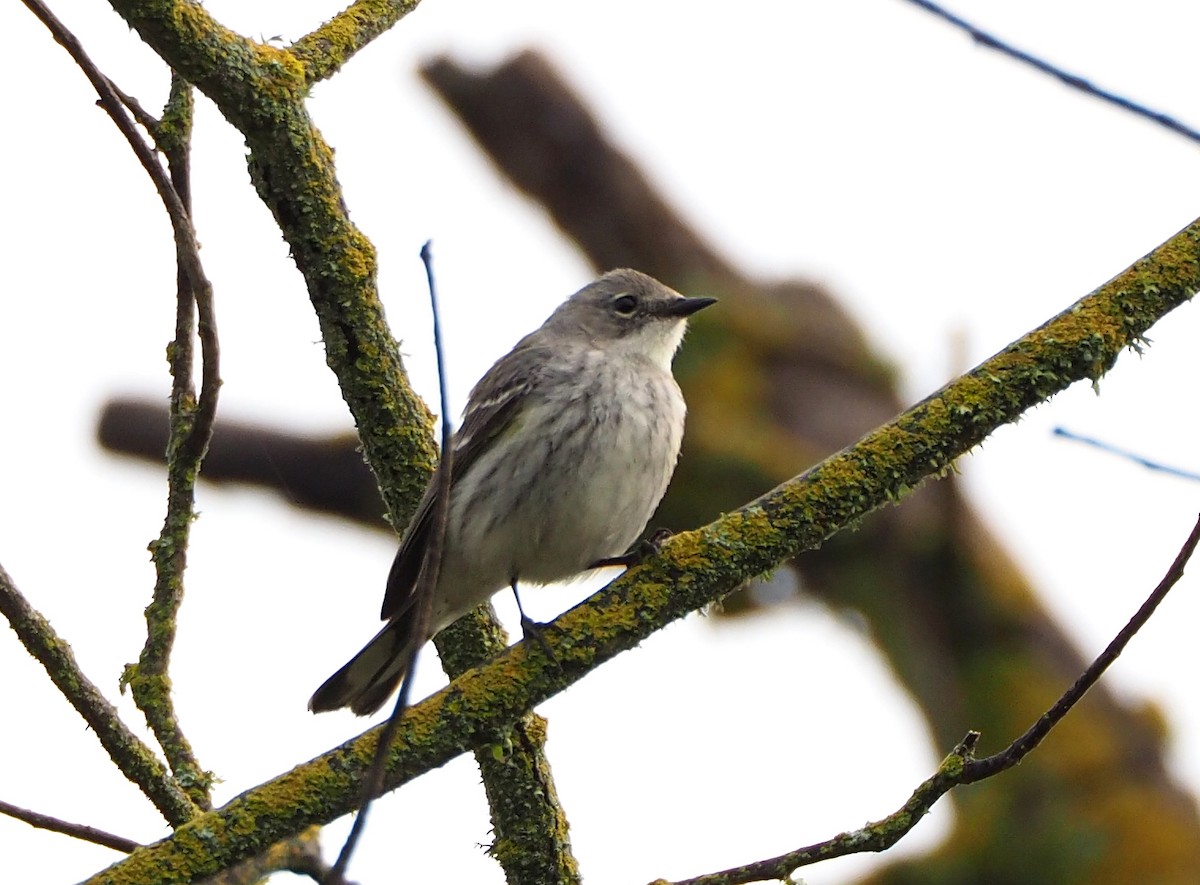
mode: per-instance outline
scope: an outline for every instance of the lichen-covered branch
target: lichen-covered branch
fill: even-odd
[[[327,358],[357,425],[368,461],[375,471],[394,519],[401,524],[418,502],[436,459],[428,408],[411,390],[377,293],[375,248],[349,219],[334,169],[332,152],[313,124],[304,105],[308,87],[304,65],[289,51],[255,43],[218,24],[199,4],[182,0],[111,0],[111,5],[168,64],[209,97],[247,139],[251,177],[259,193],[276,218],[305,281],[321,327]]]
[[[530,711],[505,729],[502,740],[475,749],[474,755],[483,780],[491,818],[493,840],[487,851],[503,868],[507,882],[525,885],[578,885],[583,878],[571,848],[566,813],[560,803],[545,752],[547,724],[544,718]],[[434,638],[444,670],[453,679],[499,655],[508,647],[508,637],[489,607],[484,605]]]
[[[672,538],[658,555],[635,567],[543,631],[552,657],[537,645],[518,644],[488,665],[468,671],[443,690],[412,709],[402,722],[385,783],[389,790],[467,750],[495,743],[512,721],[667,624],[717,600],[749,578],[760,575],[888,503],[901,498],[927,477],[939,475],[992,431],[1077,381],[1098,379],[1127,347],[1139,347],[1152,323],[1188,300],[1200,284],[1200,219],[1078,303],[851,446],[754,501],[704,527]],[[372,731],[238,798],[93,878],[93,884],[129,881],[181,882],[237,861],[306,826],[331,820],[353,808],[359,778],[371,759],[377,732]]]
[[[189,266],[199,268],[199,255],[193,251],[195,242],[176,238],[177,278],[175,337],[167,351],[172,379],[167,466],[167,512],[160,535],[149,546],[157,573],[151,603],[146,607],[147,638],[137,664],[129,666],[122,677],[164,752],[176,778],[200,808],[210,809],[212,775],[201,767],[177,717],[168,673],[170,656],[176,634],[176,618],[182,602],[190,529],[195,516],[195,486],[211,435],[219,387],[219,351],[211,286],[201,274],[202,286],[195,288]],[[171,122],[162,131],[161,145],[171,173],[171,183],[185,211],[190,214],[190,139],[193,103],[190,85],[173,73],[168,107]],[[198,400],[193,379],[194,341],[198,324],[201,344],[202,384]]]
[[[6,571],[0,566],[0,610],[29,653],[40,662],[56,686],[83,718],[120,771],[142,791],[171,825],[176,826],[192,818],[199,811],[190,798],[179,786],[149,748],[123,724],[114,708],[80,669],[70,647],[20,593]]]
[[[349,7],[318,28],[293,43],[289,50],[304,64],[307,82],[314,83],[333,75],[357,52],[394,25],[400,19],[416,8],[421,0],[358,0]]]
[[[258,192],[275,216],[304,277],[321,326],[328,364],[334,370],[395,523],[401,524],[417,503],[436,460],[427,408],[409,386],[378,298],[374,247],[348,219],[330,152],[309,118],[303,102],[312,79],[332,72],[341,61],[332,56],[323,63],[315,56],[323,41],[341,40],[340,48],[359,47],[384,19],[366,25],[362,14],[384,10],[396,20],[402,8],[393,4],[356,4],[341,18],[299,42],[299,54],[251,43],[223,28],[195,3],[111,1],[113,6],[159,54],[218,104],[226,117],[243,132],[250,148],[249,170]],[[542,752],[541,730],[530,722],[514,744],[513,759],[503,765],[488,754],[481,756],[481,769],[491,797],[503,793],[517,771],[528,772],[511,804],[492,807],[494,823],[504,817],[507,807],[526,812],[526,817],[496,826],[506,845],[521,845],[509,855],[544,858],[547,870],[562,871],[575,867],[563,836],[567,825],[549,784],[549,768]],[[482,651],[462,667],[475,666],[501,648],[482,630],[474,639]],[[543,817],[553,825],[536,847],[517,841],[536,832]],[[528,800],[539,795],[542,807]],[[559,877],[544,881],[572,881]]]

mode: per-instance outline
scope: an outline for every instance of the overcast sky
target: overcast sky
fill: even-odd
[[[475,378],[592,273],[539,210],[506,186],[413,73],[418,62],[439,51],[484,64],[536,45],[563,68],[616,138],[726,256],[761,277],[807,276],[829,284],[902,371],[904,396],[915,401],[1105,281],[1200,214],[1200,147],[1001,58],[902,0],[719,3],[617,0],[604,4],[430,0],[312,94],[311,111],[336,154],[351,216],[380,249],[382,295],[418,391],[435,392],[420,244],[434,238],[456,411]],[[165,397],[174,276],[169,226],[151,186],[80,73],[29,12],[12,2],[0,8],[12,77],[6,94],[4,276],[0,297],[0,561],[114,701],[118,676],[140,648],[153,576],[146,551],[166,506],[159,471],[102,455],[91,440],[100,403],[118,392]],[[719,628],[693,616],[595,673],[541,710],[551,719],[550,756],[585,875],[602,885],[699,874],[815,842],[893,811],[948,748],[929,747],[919,718],[862,637],[820,610],[796,610]],[[291,509],[267,493],[203,488],[173,676],[182,720],[203,764],[219,774],[218,803],[360,732],[365,722],[304,711],[310,691],[371,634],[393,541]],[[1146,356],[1125,355],[1098,391],[1079,385],[994,437],[961,464],[971,496],[1089,658],[1109,640],[1161,576],[1194,521],[1200,488],[1050,437],[1056,424],[1198,471],[1195,380],[1200,374],[1197,311],[1187,306],[1154,329]],[[223,353],[221,414],[317,433],[349,425],[303,286],[274,224],[249,185],[240,136],[202,99],[195,138],[195,219],[216,298]],[[1094,80],[1199,125],[1193,58],[1200,8],[1174,2],[960,2],[954,8],[1000,35]],[[0,634],[7,711],[0,735],[0,799],[149,842],[167,833],[150,804],[113,769],[89,732],[11,635]],[[418,879],[501,882],[500,870],[477,846],[489,840],[486,805],[469,757],[428,775],[379,805],[351,874],[365,883],[391,881],[395,863]],[[1174,734],[1172,765],[1200,790],[1200,696],[1194,690],[1199,587],[1188,576],[1106,679],[1126,697],[1161,704]],[[103,3],[52,3],[107,74],[150,107],[160,106],[168,82],[162,65]],[[111,852],[0,819],[0,837],[14,882],[76,881],[118,858]],[[337,9],[317,2],[208,2],[212,15],[254,38],[295,40]],[[841,883],[894,855],[821,865],[803,873],[809,883]],[[587,586],[526,596],[536,617],[548,619],[585,593]],[[943,807],[903,844],[906,852],[934,844],[949,822]],[[783,713],[762,695],[783,672],[804,706]],[[833,757],[861,760],[852,782],[834,783]],[[422,691],[441,677],[431,656],[420,669]],[[129,724],[142,722],[128,698],[118,700]]]

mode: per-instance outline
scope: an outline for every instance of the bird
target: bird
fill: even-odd
[[[358,716],[376,712],[400,685],[414,640],[423,643],[502,589],[523,584],[544,585],[572,578],[594,566],[624,561],[622,555],[639,538],[667,488],[680,453],[687,407],[671,369],[690,316],[716,302],[712,297],[686,297],[642,272],[624,268],[607,272],[566,299],[539,328],[524,337],[490,368],[470,392],[461,424],[451,441],[453,454],[443,551],[425,637],[412,637],[426,547],[432,532],[436,477],[431,482],[401,540],[386,583],[380,618],[387,622],[374,638],[315,692],[307,705],[314,713],[348,707]],[[520,608],[523,628],[535,627]]]

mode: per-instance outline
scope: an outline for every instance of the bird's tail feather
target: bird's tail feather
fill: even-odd
[[[308,704],[308,709],[316,714],[348,706],[356,715],[368,715],[378,710],[395,690],[404,674],[408,655],[405,647],[408,629],[406,619],[398,619],[390,622],[356,655],[316,690]]]

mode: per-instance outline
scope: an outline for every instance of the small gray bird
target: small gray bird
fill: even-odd
[[[545,584],[566,579],[627,550],[640,535],[667,488],[680,452],[686,408],[670,366],[684,335],[687,318],[716,300],[712,298],[687,298],[639,271],[620,269],[609,272],[571,296],[538,329],[525,337],[489,370],[470,393],[462,424],[452,441],[454,452],[443,558],[432,605],[428,639],[508,585],[516,591],[518,581]],[[389,574],[380,617],[389,622],[354,658],[324,683],[310,699],[309,709],[318,713],[347,706],[359,716],[375,712],[395,690],[404,673],[416,604],[417,586],[432,525],[434,486],[432,482],[403,538]]]

